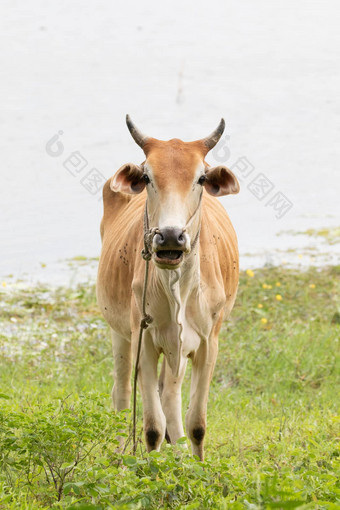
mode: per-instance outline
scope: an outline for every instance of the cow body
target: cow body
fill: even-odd
[[[148,450],[159,449],[167,431],[167,438],[173,443],[184,434],[181,412],[181,387],[188,359],[192,360],[192,375],[190,403],[186,418],[186,430],[192,444],[193,452],[203,459],[203,439],[205,434],[208,393],[218,350],[218,335],[223,318],[230,313],[235,300],[238,283],[238,253],[236,235],[226,212],[218,200],[202,189],[200,194],[198,189],[191,206],[183,215],[187,220],[194,209],[192,226],[183,243],[187,243],[181,262],[173,268],[174,261],[151,260],[146,297],[146,310],[154,318],[143,336],[138,376],[138,380],[143,402],[144,428]],[[112,331],[114,363],[114,376],[113,401],[117,410],[129,407],[131,392],[131,372],[136,355],[141,315],[145,262],[141,256],[143,244],[145,203],[152,192],[139,189],[134,176],[130,179],[134,192],[117,191],[117,178],[106,183],[103,190],[104,214],[101,225],[102,249],[98,273],[97,295],[100,308]],[[176,140],[162,143],[163,150],[158,155],[162,161],[168,161],[165,172],[177,173],[178,163],[175,170],[168,168],[169,161],[184,160],[184,171],[188,164],[185,155],[188,144]],[[162,211],[157,215],[157,202],[150,214],[151,223],[155,218],[159,223],[180,225],[184,233],[183,220],[178,215],[178,211]],[[160,188],[162,181],[156,171],[157,164],[153,161],[150,165],[157,201],[161,195]],[[158,359],[163,352],[164,357],[160,378],[157,373]],[[165,200],[166,206],[171,209],[176,205],[177,192],[172,196],[174,204]],[[155,254],[174,256],[172,251],[157,252],[156,244]],[[159,243],[164,242],[166,227],[159,236]],[[151,160],[150,153],[154,156],[155,151],[151,149],[147,162]],[[174,189],[169,184],[167,189]],[[117,174],[122,175],[121,169]]]

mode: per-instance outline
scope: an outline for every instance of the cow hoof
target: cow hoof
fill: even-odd
[[[202,442],[205,435],[205,431],[204,427],[200,426],[195,428],[192,431],[192,437],[194,442],[198,445]]]
[[[150,450],[156,449],[157,445],[158,442],[160,437],[160,433],[157,431],[153,429],[149,429],[146,433],[146,437],[147,443],[150,448]]]

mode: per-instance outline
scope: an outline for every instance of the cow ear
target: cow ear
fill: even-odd
[[[208,193],[214,196],[222,196],[230,194],[235,194],[239,192],[240,188],[238,181],[235,175],[225,166],[219,165],[219,166],[207,169],[205,176],[206,178],[204,186]]]
[[[115,192],[121,192],[131,194],[137,194],[142,192],[145,187],[145,182],[143,176],[143,171],[141,167],[136,165],[132,163],[127,163],[120,168],[112,178],[110,184],[110,189]]]

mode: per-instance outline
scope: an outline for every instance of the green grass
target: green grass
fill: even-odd
[[[75,289],[25,288],[9,285],[2,287],[0,311],[0,508],[17,509],[61,508],[66,509],[132,509],[136,508],[209,509],[340,508],[340,479],[339,347],[340,327],[339,288],[340,266],[302,271],[273,268],[245,272],[241,276],[238,298],[230,320],[221,330],[219,355],[210,393],[205,463],[200,463],[184,448],[185,439],[175,447],[164,446],[161,452],[148,455],[141,442],[136,458],[132,456],[129,441],[123,455],[117,452],[118,436],[129,437],[130,413],[115,414],[111,408],[112,365],[111,348],[107,327],[98,310],[93,285],[82,285]],[[190,377],[188,372],[183,386],[183,411],[187,406]]]

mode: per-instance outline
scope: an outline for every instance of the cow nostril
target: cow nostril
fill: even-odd
[[[159,250],[183,250],[186,243],[186,236],[182,229],[173,227],[166,227],[161,230],[158,230],[154,237],[153,243],[155,248]]]
[[[164,242],[164,237],[162,233],[161,232],[157,232],[154,237],[154,242],[157,247],[163,246]]]

